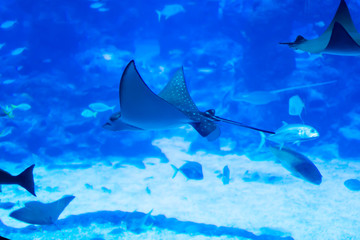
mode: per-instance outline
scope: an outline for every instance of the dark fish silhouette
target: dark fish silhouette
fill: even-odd
[[[104,128],[112,131],[129,130],[151,130],[164,129],[176,127],[186,124],[190,124],[201,136],[206,137],[210,140],[216,139],[220,134],[220,130],[216,123],[223,122],[255,130],[273,134],[273,132],[260,129],[245,125],[241,123],[215,116],[215,110],[212,109],[204,112],[199,111],[189,94],[185,81],[183,70],[181,67],[161,92],[157,95],[151,91],[142,79],[136,68],[133,59],[127,66],[124,71],[120,81],[119,94],[121,112],[112,114],[108,122],[103,125]]]
[[[336,55],[348,55],[353,56],[360,55],[360,34],[356,29],[350,15],[349,10],[345,1],[341,0],[340,4],[334,17],[332,21],[328,27],[322,35],[315,39],[307,40],[303,36],[299,35],[294,42],[280,43],[281,44],[287,44],[289,47],[312,53],[324,53]]]
[[[225,185],[229,184],[230,178],[230,171],[228,166],[226,166],[228,165],[224,166],[222,173],[221,173],[216,177],[221,178],[222,181],[224,185]]]
[[[312,161],[305,156],[286,147],[282,147],[280,150],[278,146],[268,145],[271,151],[279,160],[283,167],[292,173],[296,177],[301,178],[316,185],[320,185],[322,181],[322,175]]]
[[[175,172],[172,178],[174,178],[177,174],[179,170],[187,179],[199,180],[202,180],[203,178],[202,166],[201,164],[197,162],[188,161],[178,169],[176,166],[172,165],[171,165]]]
[[[36,196],[34,188],[33,169],[35,165],[36,164],[33,164],[18,175],[16,176],[12,176],[12,175],[5,171],[0,169],[0,185],[15,184],[22,186],[24,188],[33,195]]]

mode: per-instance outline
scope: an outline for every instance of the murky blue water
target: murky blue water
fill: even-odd
[[[292,42],[299,34],[310,40],[323,33],[335,14],[340,1],[313,2],[309,1],[247,1],[215,0],[172,2],[162,1],[84,1],[18,1],[10,0],[0,4],[0,107],[0,168],[15,176],[33,164],[36,197],[18,185],[2,185],[0,196],[0,236],[13,239],[360,239],[358,183],[353,180],[344,185],[345,180],[360,178],[359,150],[360,132],[359,57],[311,54],[294,50],[278,42]],[[287,124],[306,124],[316,129],[320,137],[298,144],[286,143],[282,153],[288,148],[310,161],[321,172],[322,179],[310,180],[302,174],[303,169],[294,167],[292,155],[276,156],[269,150],[267,141],[260,149],[261,136],[258,131],[222,122],[218,124],[221,134],[215,141],[209,141],[187,124],[173,128],[153,131],[108,131],[102,127],[112,114],[119,111],[119,82],[125,68],[131,60],[135,61],[137,70],[150,89],[156,94],[161,91],[179,68],[183,65],[185,80],[191,97],[200,111],[215,109],[215,115],[272,132]],[[29,224],[10,217],[10,213],[24,207],[26,202],[35,201],[51,203],[66,195],[76,196],[55,221],[41,211],[30,212],[29,218],[45,221],[49,225]],[[355,26],[360,28],[360,3],[349,0],[348,5]],[[174,169],[183,166],[188,160],[201,164],[201,174],[188,169],[174,174]],[[229,167],[230,175],[224,179],[224,166]],[[55,211],[53,205],[44,212]]]

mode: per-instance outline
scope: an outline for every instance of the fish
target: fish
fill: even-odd
[[[349,179],[344,182],[345,188],[346,186],[349,190],[354,191],[360,191],[360,181],[356,179]]]
[[[24,50],[26,50],[26,47],[23,47],[15,49],[11,52],[11,55],[16,56],[17,55],[21,55],[19,54],[23,53]]]
[[[7,44],[4,43],[0,43],[0,49],[1,49]]]
[[[301,116],[302,111],[304,107],[304,104],[300,97],[297,95],[293,96],[289,99],[289,115],[295,116],[299,116],[300,119],[302,119]]]
[[[0,27],[4,29],[8,29],[14,26],[17,22],[17,20],[10,20],[3,22],[0,26]]]
[[[40,225],[50,225],[55,223],[58,219],[60,215],[68,205],[75,197],[71,195],[65,195],[60,199],[56,201],[49,203],[44,203],[37,201],[26,202],[24,207],[17,210],[11,212],[9,216],[15,219],[26,223]]]
[[[313,162],[304,155],[289,148],[284,147],[280,149],[278,146],[273,145],[269,145],[270,150],[277,158],[280,162],[282,166],[290,172],[294,176],[300,178],[316,185],[320,185],[322,181],[322,176],[320,172]]]
[[[300,50],[311,53],[324,54],[340,55],[347,56],[355,56],[360,55],[360,35],[355,26],[352,19],[347,5],[345,0],[341,0],[335,15],[332,20],[330,24],[327,28],[324,33],[317,38],[308,40],[299,34],[294,42],[282,42],[279,44],[284,44],[295,50]]]
[[[0,138],[5,137],[11,134],[14,127],[7,127],[1,131],[0,132]]]
[[[21,111],[26,111],[32,108],[31,107],[29,104],[23,103],[22,104],[16,105],[11,104],[11,107],[14,109],[23,110]]]
[[[103,7],[104,4],[99,2],[94,2],[96,3],[92,3],[90,6],[90,8],[97,9]]]
[[[266,139],[267,140],[276,143],[280,145],[280,150],[284,145],[285,143],[289,143],[298,144],[302,142],[316,139],[320,136],[317,130],[314,128],[308,125],[300,124],[288,124],[285,122],[283,122],[283,126],[276,130],[275,134],[266,136],[262,133],[260,131],[261,137],[261,142],[259,147],[257,148],[260,149],[264,144]]]
[[[103,103],[91,103],[93,104],[89,104],[89,108],[94,111],[97,112],[102,112],[109,111],[109,110],[113,111],[115,107],[115,105],[111,107]]]
[[[10,79],[3,81],[3,84],[7,85],[10,84],[14,83],[16,81],[13,79]]]
[[[111,131],[134,130],[151,130],[168,129],[182,126],[189,123],[202,137],[206,137],[210,141],[215,140],[220,134],[220,129],[216,123],[222,122],[271,134],[274,134],[274,132],[253,127],[234,121],[220,117],[215,115],[215,110],[211,109],[204,112],[199,110],[191,98],[186,85],[183,68],[178,69],[173,77],[161,91],[158,95],[151,91],[149,87],[144,82],[136,68],[134,59],[126,66],[120,81],[119,94],[121,112],[113,113],[108,120],[102,127]]]
[[[94,112],[88,109],[86,109],[82,111],[81,116],[85,117],[86,118],[96,117],[97,113],[98,112]]]
[[[202,166],[200,163],[191,161],[187,161],[186,163],[179,168],[171,164],[171,166],[174,170],[175,171],[172,178],[174,178],[177,174],[179,170],[187,179],[198,180],[202,180],[203,178]]]
[[[163,9],[161,10],[156,10],[156,14],[157,12],[159,23],[161,19],[161,16],[164,16],[166,21],[169,17],[171,17],[182,12],[185,12],[185,10],[183,6],[179,4],[172,4],[168,5],[165,5]]]
[[[284,92],[300,89],[319,86],[335,83],[337,81],[335,80],[331,81],[326,81],[326,82],[310,84],[299,86],[290,87],[276,90],[268,91],[256,91],[248,93],[238,94],[240,93],[235,93],[233,89],[229,92],[230,95],[232,100],[246,102],[250,104],[257,105],[263,105],[276,101],[280,100],[280,96],[277,94]]]
[[[10,118],[14,118],[13,109],[11,106],[6,105],[6,107],[5,105],[2,109],[1,107],[2,116],[4,114]]]
[[[34,196],[36,196],[35,192],[35,188],[33,175],[33,171],[35,164],[34,164],[24,170],[23,172],[16,176],[14,176],[9,173],[5,171],[0,169],[0,185],[16,184],[24,188],[25,189]]]
[[[226,166],[228,165],[224,166],[222,173],[217,176],[219,179],[220,177],[222,181],[224,185],[225,185],[229,184],[230,178],[230,171],[228,166]]]
[[[0,208],[2,209],[6,209],[7,210],[13,208],[15,205],[15,203],[9,202],[2,202],[4,203],[0,203]]]

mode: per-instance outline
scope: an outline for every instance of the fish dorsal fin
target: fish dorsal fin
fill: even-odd
[[[337,51],[335,50],[340,50],[344,52],[348,51],[350,52],[356,50],[360,50],[360,47],[346,30],[340,23],[336,22],[335,22],[333,26],[333,30],[331,35],[330,40],[326,48],[325,47],[325,51],[332,50]]]
[[[345,1],[346,0],[341,0],[340,4],[334,17],[327,30],[325,31],[331,30],[336,22],[337,22],[343,26],[347,32],[357,32],[352,19],[347,5]]]
[[[192,99],[188,91],[188,89],[185,80],[183,69],[183,67],[182,67],[177,70],[172,78],[158,95],[158,96],[162,98],[176,107],[183,112],[187,113],[192,112],[199,112],[199,111]]]
[[[174,125],[181,123],[187,123],[189,120],[179,109],[152,92],[142,79],[136,68],[133,59],[127,66],[124,71],[120,82],[119,93],[122,118],[128,124],[144,129],[159,129]]]
[[[284,121],[282,121],[283,126],[289,125],[288,124],[288,123]]]

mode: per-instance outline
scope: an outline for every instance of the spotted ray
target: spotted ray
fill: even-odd
[[[112,115],[107,123],[102,126],[111,131],[127,130],[149,130],[164,129],[179,126],[185,124],[190,124],[201,136],[206,137],[210,140],[214,140],[221,134],[217,122],[223,122],[232,124],[268,133],[273,133],[273,132],[251,127],[243,124],[216,116],[214,110],[210,110],[203,112],[199,111],[189,94],[184,77],[183,68],[179,69],[161,92],[157,95],[150,90],[141,77],[136,69],[133,59],[125,69],[120,82],[120,91],[119,89],[121,111]]]
[[[351,56],[360,55],[360,33],[356,29],[353,22],[348,8],[345,0],[341,0],[340,4],[334,17],[330,24],[323,34],[318,37],[319,38],[308,40],[303,37],[304,36],[299,35],[294,42],[280,43],[281,44],[286,44],[293,49],[297,49],[311,53],[323,53],[337,55],[349,55]]]

